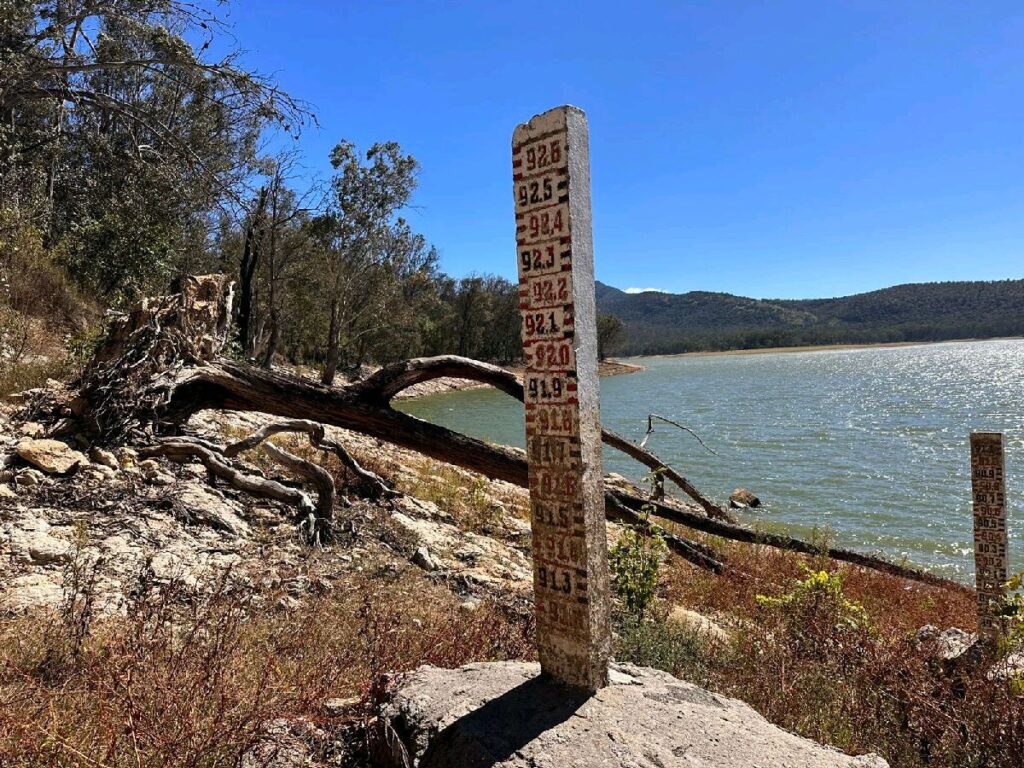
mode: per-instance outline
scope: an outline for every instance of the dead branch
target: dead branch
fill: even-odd
[[[163,440],[158,444],[142,447],[139,451],[140,455],[146,457],[162,456],[178,463],[184,463],[193,459],[200,460],[211,474],[225,481],[233,487],[258,497],[271,499],[285,503],[297,508],[303,516],[315,514],[317,508],[307,494],[299,490],[268,479],[246,474],[231,465],[207,447],[183,438]]]
[[[497,366],[457,356],[441,356],[408,360],[383,367],[360,383],[349,388],[386,404],[401,391],[415,384],[441,377],[467,379],[490,385],[522,402],[524,398],[523,385],[514,374]],[[698,504],[710,516],[733,523],[737,522],[733,516],[706,497],[683,476],[651,452],[610,430],[602,429],[602,441],[653,470],[662,473]]]
[[[215,294],[225,289],[223,277],[209,276],[190,286],[189,294],[204,300],[188,302],[186,294],[170,300],[171,312],[145,318],[144,348],[161,352],[155,364],[130,343],[120,348],[112,363],[101,363],[84,379],[80,394],[84,404],[79,412],[101,437],[150,434],[180,429],[192,414],[208,408],[259,412],[296,420],[310,420],[377,437],[444,462],[456,464],[484,475],[527,487],[527,462],[522,451],[492,445],[396,411],[389,402],[398,393],[412,384],[443,376],[469,379],[489,384],[522,401],[523,386],[511,373],[490,365],[454,356],[416,359],[387,365],[363,381],[340,388],[319,385],[215,357],[223,334],[224,299]],[[637,513],[649,507],[659,517],[721,537],[814,555],[822,554],[819,547],[788,536],[765,534],[711,517],[716,508],[676,472],[673,481],[700,503],[706,515],[686,511],[624,491],[606,489],[606,508],[612,517],[623,515],[620,505]],[[920,582],[963,589],[955,582],[859,553],[832,548],[823,553],[834,559]],[[654,470],[669,469],[655,455],[606,429],[603,440]],[[219,477],[238,472],[205,448],[179,441],[171,451],[198,457]],[[300,503],[299,492],[274,483],[242,476],[236,479],[268,495],[275,493],[291,503]],[[181,327],[190,327],[212,339],[199,345]],[[131,386],[112,386],[118,373],[132,377]],[[190,302],[200,313],[198,322],[188,318]],[[694,542],[685,542],[697,553],[702,551]],[[117,389],[120,396],[115,404],[111,399]]]
[[[306,529],[309,541],[314,544],[320,544],[330,536],[330,526],[333,515],[335,499],[335,487],[331,474],[318,465],[303,459],[271,443],[267,443],[264,448],[271,457],[292,471],[313,483],[317,489],[318,497],[316,508],[308,514],[302,525]]]
[[[638,513],[626,506],[613,495],[606,491],[606,513],[608,518],[636,527],[649,536],[656,536],[662,539],[671,550],[691,563],[706,570],[719,574],[724,571],[724,565],[713,549],[670,533],[650,521],[648,517]]]
[[[716,520],[655,501],[638,499],[634,496],[610,488],[606,494],[625,506],[634,510],[647,509],[654,515],[689,528],[733,540],[816,556],[824,555],[831,559],[878,571],[902,578],[942,587],[963,590],[969,589],[956,582],[919,569],[901,565],[876,557],[844,549],[832,547],[825,548],[790,536],[760,531]]]
[[[688,433],[695,438],[704,449],[713,455],[718,456],[718,453],[706,445],[700,436],[692,429],[671,419],[652,413],[648,415],[647,428],[644,439],[639,444],[641,448],[645,447],[648,440],[654,432],[654,420],[656,419],[676,427]]]
[[[365,385],[369,379],[350,387],[335,389],[222,360],[188,371],[164,411],[179,423],[198,410],[213,408],[271,413],[293,419],[314,415],[320,422],[374,436],[442,461],[456,464],[490,477],[527,487],[527,463],[523,452],[492,445],[396,411],[382,402],[380,392]],[[640,496],[619,491],[607,491],[634,512],[652,504],[653,514],[683,525],[727,538],[810,554],[820,554],[820,547],[791,537],[759,533],[748,528],[672,507]],[[956,582],[867,555],[830,548],[829,557],[912,580],[961,589]],[[460,369],[456,363],[460,358],[441,358],[436,369],[448,376],[461,371],[461,378],[472,378],[480,363]],[[408,361],[418,381],[424,380],[434,358]],[[612,445],[642,455],[646,453],[620,436]],[[399,363],[388,367],[401,374],[406,363]],[[379,377],[380,381],[396,381],[397,375]],[[655,457],[645,456],[645,460],[663,466]],[[605,439],[617,437],[606,431]]]
[[[708,516],[717,519],[730,523],[736,524],[737,520],[732,514],[718,506],[704,496],[683,476],[671,467],[659,459],[656,455],[621,436],[608,430],[602,430],[602,438],[604,442],[643,464],[662,477],[668,478],[689,496],[697,502]]]

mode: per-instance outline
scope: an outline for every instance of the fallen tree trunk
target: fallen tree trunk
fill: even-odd
[[[219,361],[190,370],[169,401],[166,412],[172,423],[182,423],[193,413],[206,408],[265,412],[289,418],[312,418],[323,423],[372,435],[444,462],[453,463],[494,478],[528,488],[527,461],[522,452],[489,444],[394,410],[388,401],[406,386],[435,377],[457,377],[492,383],[513,396],[521,394],[508,383],[508,372],[495,366],[455,357],[419,359],[389,366],[363,381],[338,390],[226,361]],[[820,546],[791,537],[760,532],[623,491],[608,489],[609,515],[621,517],[620,505],[636,513],[647,511],[674,523],[729,539],[814,555],[825,554],[830,558],[927,584],[962,588],[954,581],[875,557],[832,547],[823,553]],[[703,555],[671,547],[696,564],[720,571],[721,561]],[[635,445],[616,435],[608,442],[615,447]],[[629,521],[643,526],[642,515]]]
[[[767,546],[783,550],[818,556],[824,555],[831,559],[886,573],[891,575],[932,585],[967,590],[968,588],[958,583],[916,568],[901,565],[876,557],[841,548],[824,547],[786,535],[754,530],[750,528],[716,520],[655,501],[646,500],[639,504],[634,496],[609,488],[605,493],[628,508],[647,511],[656,516],[689,528],[736,541]]]
[[[441,377],[463,378],[489,384],[521,401],[524,389],[514,375],[496,366],[455,356],[416,359],[388,365],[359,382],[337,389],[216,357],[225,333],[224,317],[230,313],[230,289],[218,275],[205,278],[189,278],[180,297],[163,300],[153,312],[143,314],[141,327],[120,329],[117,344],[109,344],[83,379],[79,415],[102,440],[133,435],[149,442],[154,433],[176,433],[192,415],[207,408],[259,412],[307,423],[311,420],[374,436],[424,455],[528,488],[527,462],[523,452],[486,443],[394,410],[390,400],[410,385]],[[669,546],[695,564],[721,572],[722,562],[705,546],[656,530],[644,516],[647,511],[684,526],[726,538],[811,554],[821,554],[820,547],[791,537],[760,533],[725,520],[726,514],[702,495],[677,472],[665,474],[700,504],[706,515],[693,513],[625,491],[606,489],[606,510],[613,519],[623,519],[664,537]],[[867,555],[832,548],[825,553],[835,559],[928,584],[961,587],[955,582]],[[658,457],[622,437],[604,430],[603,440],[654,470],[668,470]],[[211,471],[223,472],[222,462],[210,462]]]

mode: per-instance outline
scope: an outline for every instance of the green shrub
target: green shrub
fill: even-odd
[[[868,614],[861,604],[846,597],[843,591],[843,577],[841,573],[814,569],[803,566],[806,577],[795,582],[790,591],[777,597],[757,595],[755,599],[762,612],[762,619],[766,625],[773,626],[777,641],[788,644],[796,657],[820,657],[836,648],[857,646],[872,630]]]
[[[617,594],[622,599],[629,614],[641,620],[654,598],[659,568],[668,551],[665,542],[656,536],[646,536],[628,526],[610,552],[610,565],[613,583]]]
[[[1024,592],[1021,591],[1024,586],[1024,571],[1014,575],[1004,586],[1013,593],[1006,597],[999,611],[1000,615],[1004,617],[1007,623],[1008,633],[1007,639],[1011,649],[1024,645]]]
[[[690,628],[659,618],[653,620],[627,616],[616,627],[615,659],[621,661],[663,670],[675,676],[706,687],[710,684],[710,663],[705,642],[701,635]]]

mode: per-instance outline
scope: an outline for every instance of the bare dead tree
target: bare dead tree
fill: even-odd
[[[516,377],[500,367],[456,356],[411,359],[386,366],[362,380],[343,387],[331,387],[234,362],[217,356],[227,331],[225,318],[230,318],[230,284],[222,275],[187,279],[180,294],[146,302],[117,325],[81,382],[76,419],[98,440],[130,440],[152,444],[163,435],[176,435],[192,415],[207,408],[267,413],[289,420],[269,427],[223,451],[236,453],[278,431],[305,431],[315,443],[332,448],[320,431],[324,424],[371,435],[440,460],[527,488],[527,461],[522,451],[486,443],[403,413],[390,406],[393,398],[411,385],[441,377],[468,379],[492,386],[522,401],[524,388]],[[704,545],[666,534],[648,519],[651,515],[722,538],[822,556],[916,581],[961,589],[960,585],[920,570],[848,550],[822,547],[788,536],[758,532],[711,515],[716,506],[701,495],[676,471],[672,480],[698,502],[700,511],[690,511],[683,505],[648,499],[638,493],[605,487],[607,515],[663,537],[673,550],[700,567],[722,570],[722,559]],[[631,441],[605,430],[602,439],[652,469],[665,469],[664,462]],[[219,476],[229,476],[217,454],[178,439],[172,451],[192,453]],[[290,496],[293,504],[303,505],[297,496]],[[166,441],[159,449],[167,454]],[[278,454],[286,464],[291,458]]]

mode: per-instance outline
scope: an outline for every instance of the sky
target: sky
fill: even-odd
[[[554,106],[571,103],[587,111],[590,132],[596,278],[615,287],[720,291],[762,298],[804,298],[846,295],[908,282],[1024,278],[1024,3],[1013,1],[842,2],[838,0],[662,2],[390,2],[386,0],[233,0],[228,20],[247,65],[274,75],[289,92],[313,104],[320,127],[305,130],[297,142],[310,176],[329,176],[328,152],[342,138],[366,148],[375,141],[396,140],[423,165],[410,220],[441,252],[441,268],[450,274],[493,273],[513,278],[516,268],[509,142],[514,126]]]

